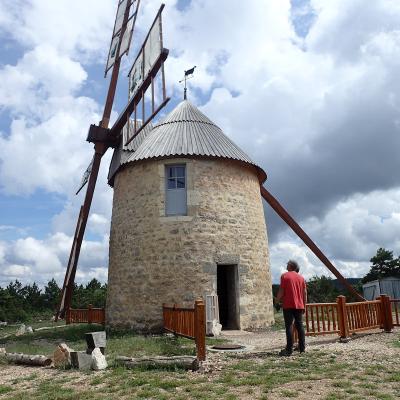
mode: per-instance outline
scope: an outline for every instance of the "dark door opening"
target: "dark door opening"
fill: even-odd
[[[219,306],[219,318],[223,329],[230,330],[235,330],[240,329],[239,318],[238,284],[238,274],[237,265],[217,265],[217,291]]]

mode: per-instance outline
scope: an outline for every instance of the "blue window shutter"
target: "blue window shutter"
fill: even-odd
[[[186,165],[167,165],[166,168],[165,196],[166,214],[167,216],[178,215],[187,215],[187,204]]]

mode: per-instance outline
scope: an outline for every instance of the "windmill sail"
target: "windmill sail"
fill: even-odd
[[[116,60],[128,53],[132,37],[134,27],[138,11],[140,0],[121,0],[118,5],[116,17],[109,51],[105,71],[105,77],[108,71],[114,66]],[[128,15],[128,21],[124,27],[123,21],[126,15]],[[132,4],[134,10],[132,15],[129,17]]]

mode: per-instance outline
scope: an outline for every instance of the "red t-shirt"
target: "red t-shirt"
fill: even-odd
[[[283,290],[283,309],[293,308],[296,309],[305,309],[304,300],[304,292],[306,285],[304,278],[299,274],[293,271],[290,271],[283,274],[282,273],[280,286]]]

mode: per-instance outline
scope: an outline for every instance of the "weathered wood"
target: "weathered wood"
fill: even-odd
[[[381,295],[380,298],[382,306],[383,321],[384,331],[388,333],[392,332],[393,328],[392,307],[390,299],[391,298],[387,295]]]
[[[150,367],[176,367],[194,371],[199,369],[199,363],[196,357],[192,356],[181,356],[161,357],[163,356],[156,357],[134,358],[127,357],[123,356],[118,356],[115,360],[117,364],[124,366],[127,368]]]
[[[349,331],[348,316],[346,306],[346,297],[344,296],[338,296],[337,299],[337,305],[339,324],[339,334],[342,339],[347,339],[349,336]]]
[[[197,357],[199,361],[204,361],[206,358],[205,334],[206,333],[205,318],[205,307],[204,303],[202,299],[199,299],[195,301],[194,321],[195,327],[195,339],[196,343]]]
[[[52,362],[51,358],[47,357],[43,355],[29,355],[21,353],[6,353],[5,356],[7,360],[8,361],[17,364],[36,366],[49,366]]]

